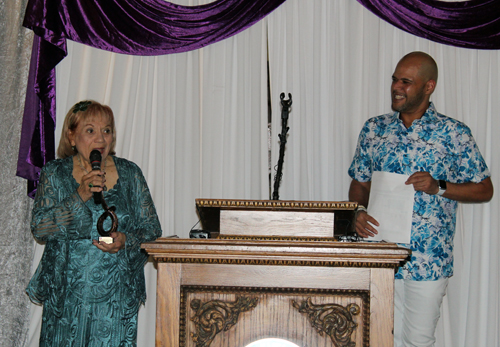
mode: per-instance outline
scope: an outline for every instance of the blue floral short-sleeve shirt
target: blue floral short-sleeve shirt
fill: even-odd
[[[425,114],[407,129],[399,117],[399,113],[395,112],[372,118],[366,122],[360,134],[356,151],[348,172],[350,177],[360,182],[370,182],[373,171],[382,171],[410,175],[418,171],[428,172],[436,179],[454,183],[479,182],[490,176],[488,168],[477,146],[469,128],[461,122],[438,113],[431,102]],[[457,202],[437,195],[431,195],[416,191],[412,218],[411,243],[401,245],[412,249],[411,260],[398,270],[395,278],[415,280],[432,280],[453,276],[453,240],[455,231]]]

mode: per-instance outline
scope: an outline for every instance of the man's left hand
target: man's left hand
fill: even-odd
[[[439,182],[432,177],[429,172],[417,172],[412,174],[405,183],[407,185],[413,185],[415,191],[421,191],[426,193],[430,195],[435,195],[439,190]]]

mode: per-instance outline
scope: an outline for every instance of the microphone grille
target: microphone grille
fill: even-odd
[[[101,153],[97,150],[93,150],[90,154],[89,159],[93,170],[99,170],[100,168],[102,157]]]

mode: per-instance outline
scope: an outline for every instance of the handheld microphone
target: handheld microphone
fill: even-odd
[[[90,154],[89,158],[93,172],[95,170],[101,171],[101,166],[102,156],[99,150],[92,150]],[[93,195],[94,200],[95,204],[101,204],[102,202],[102,192],[94,192]]]

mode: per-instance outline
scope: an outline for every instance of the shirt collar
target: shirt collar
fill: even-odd
[[[424,114],[420,119],[420,121],[429,123],[436,122],[438,117],[437,116],[437,111],[432,101],[430,103],[428,108]]]
[[[421,118],[416,120],[415,122],[419,122],[432,123],[437,121],[437,111],[433,103],[434,102],[430,102],[428,107],[426,111]],[[402,122],[399,117],[400,116],[400,112],[394,112],[393,115],[394,120],[396,120],[400,122]]]

